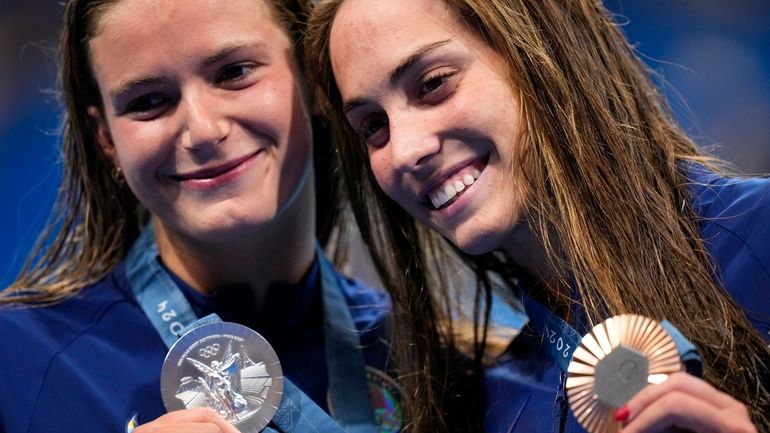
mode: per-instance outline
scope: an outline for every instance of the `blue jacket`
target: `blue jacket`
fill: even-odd
[[[160,370],[168,350],[127,286],[125,269],[122,263],[102,280],[63,302],[50,307],[36,308],[16,308],[0,312],[0,433],[39,432],[124,432],[132,430],[128,426],[149,422],[165,413],[160,391]],[[319,270],[316,263],[303,283],[296,286],[272,286],[268,292],[263,317],[256,318],[243,306],[248,304],[248,291],[241,287],[231,287],[212,297],[203,296],[172,275],[199,317],[216,312],[223,320],[237,322],[255,329],[269,341],[281,360],[284,374],[322,408],[327,409],[328,376],[326,367]],[[386,354],[384,321],[391,307],[386,294],[337,274],[354,323],[358,331],[366,365],[381,370],[386,368]]]
[[[752,324],[770,342],[770,180],[757,178],[725,178],[696,166],[687,171],[690,182],[687,186],[692,198],[692,204],[700,219],[700,233],[717,267],[715,278],[743,308]],[[486,416],[487,432],[535,433],[558,432],[560,424],[564,423],[564,432],[584,432],[567,407],[567,403],[560,393],[561,371],[552,360],[541,343],[541,334],[526,326],[512,345],[510,353],[487,372],[486,381],[489,400]]]

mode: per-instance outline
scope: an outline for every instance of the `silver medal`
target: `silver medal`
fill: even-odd
[[[163,364],[161,375],[161,391],[165,407],[169,411],[205,407],[211,407],[224,419],[244,433],[257,433],[267,425],[277,410],[283,391],[283,375],[279,360],[273,349],[263,337],[249,328],[234,323],[219,322],[201,325],[184,334],[171,348]]]

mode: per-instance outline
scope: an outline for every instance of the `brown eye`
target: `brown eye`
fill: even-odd
[[[418,97],[424,102],[431,104],[439,102],[451,94],[453,87],[453,73],[440,73],[438,74],[428,75],[419,83],[418,92]]]
[[[253,65],[245,63],[236,64],[228,66],[221,71],[216,80],[218,83],[227,82],[237,81],[242,79],[248,75],[253,69]]]
[[[132,100],[126,107],[124,111],[125,114],[133,114],[148,119],[159,113],[170,103],[172,98],[162,93],[153,92],[145,95],[140,96]]]
[[[426,81],[423,85],[422,93],[425,94],[437,90],[445,82],[446,76],[437,76],[439,77],[434,77]]]
[[[359,135],[366,141],[368,145],[374,146],[378,146],[383,139],[382,137],[387,133],[388,121],[387,116],[380,114],[376,115],[373,115],[366,118],[359,124],[358,131]]]

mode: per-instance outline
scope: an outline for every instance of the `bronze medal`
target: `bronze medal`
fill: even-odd
[[[568,369],[566,388],[570,406],[575,416],[582,426],[591,433],[615,433],[623,426],[613,418],[613,412],[649,384],[661,383],[672,373],[683,370],[679,353],[673,339],[658,322],[640,315],[625,314],[610,318],[597,325],[581,339],[581,344],[575,351]]]

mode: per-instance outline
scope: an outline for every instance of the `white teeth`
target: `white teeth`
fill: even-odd
[[[434,193],[429,194],[429,198],[435,209],[438,209],[465,189],[474,183],[481,173],[479,170],[474,168],[470,172],[465,174],[459,179],[450,179],[441,187],[436,189]]]
[[[434,208],[438,208],[440,205],[436,197],[435,196],[431,196],[429,197],[434,207]]]
[[[454,187],[452,183],[449,183],[445,185],[444,190],[445,193],[448,198],[449,199],[453,198],[457,193],[457,191]]]

